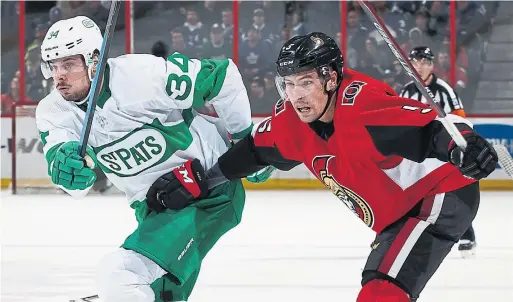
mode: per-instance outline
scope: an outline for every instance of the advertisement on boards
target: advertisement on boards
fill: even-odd
[[[17,151],[16,170],[19,183],[34,184],[51,183],[47,173],[47,165],[43,153],[43,147],[36,127],[34,117],[17,117],[17,130],[16,141]],[[503,144],[513,155],[513,117],[509,118],[469,118],[477,131],[493,144]],[[289,171],[276,171],[265,185],[261,184],[255,188],[278,188],[282,187],[299,188],[323,188],[303,164]],[[11,118],[4,116],[1,120],[2,131],[0,147],[1,153],[1,171],[2,185],[8,184],[12,174],[12,147]],[[487,187],[501,189],[513,188],[513,180],[498,166],[497,170],[492,173],[483,184]],[[255,124],[263,119],[258,117],[253,119]]]

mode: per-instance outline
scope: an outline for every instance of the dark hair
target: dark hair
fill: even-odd
[[[179,33],[183,35],[182,36],[186,37],[185,36],[183,29],[181,27],[177,27],[171,30],[171,34],[175,33]]]
[[[161,41],[158,41],[154,43],[151,49],[151,54],[158,57],[162,57],[162,58],[166,59],[168,55],[168,45]]]

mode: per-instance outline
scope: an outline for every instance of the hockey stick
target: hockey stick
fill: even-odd
[[[458,147],[465,151],[467,144],[462,135],[453,123],[446,118],[447,114],[435,103],[433,94],[428,87],[425,87],[418,74],[409,61],[405,59],[406,57],[401,49],[386,27],[381,19],[370,5],[368,1],[357,0],[359,4],[372,21],[377,30],[389,47],[396,58],[400,63],[408,75],[412,78],[415,85],[433,108],[438,112],[439,119]],[[494,148],[498,156],[500,166],[513,180],[513,159],[504,145],[499,144],[495,144]]]
[[[114,31],[118,13],[121,4],[121,0],[113,0],[111,4],[107,23],[101,48],[98,65],[92,84],[91,89],[94,92],[89,94],[88,105],[80,137],[79,148],[79,155],[84,158],[92,124],[94,113],[101,87],[98,83],[102,77],[105,69],[107,58],[112,36]]]
[[[97,301],[99,300],[99,296],[97,295],[92,295],[94,296],[90,296],[77,299],[70,300],[69,302],[88,302]]]

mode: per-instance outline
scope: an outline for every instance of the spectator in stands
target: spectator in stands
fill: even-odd
[[[259,32],[260,38],[262,40],[266,42],[272,44],[275,39],[276,33],[275,35],[275,30],[266,25],[265,16],[263,9],[260,8],[253,11],[253,22],[250,28],[254,29]],[[245,40],[248,38],[247,35],[244,35],[243,38]]]
[[[430,18],[428,22],[428,32],[432,35],[437,35],[444,34],[445,29],[449,22],[449,3],[442,1],[436,0],[438,1],[431,1],[427,3],[425,7],[429,9],[429,14]]]
[[[275,95],[266,93],[265,84],[265,79],[260,76],[255,76],[251,82],[251,85],[249,91],[249,97],[251,104],[252,112],[257,113],[265,113],[269,112],[269,109],[274,107],[278,99]],[[275,84],[274,86],[274,87],[276,91]],[[273,80],[274,83],[274,77]]]
[[[190,44],[186,43],[184,35],[183,30],[182,28],[176,28],[171,31],[171,46],[170,53],[178,52],[188,57],[193,58],[197,57],[197,51]]]
[[[274,54],[278,54],[282,47],[291,37],[291,28],[285,25],[282,29],[278,40],[274,45],[273,50],[274,48]]]
[[[47,81],[43,76],[40,70],[39,65],[40,60],[34,61],[29,59],[25,63],[25,82],[26,86],[25,95],[34,100],[40,100],[50,92],[50,88]]]
[[[266,23],[269,27],[273,29],[273,32],[278,32],[278,30],[284,26],[284,18],[286,14],[285,9],[285,3],[280,1],[262,1],[262,9],[264,10]]]
[[[259,76],[257,76],[253,78],[251,86],[250,93],[249,97],[252,102],[259,102],[265,101],[265,82],[263,78]]]
[[[335,42],[336,42],[338,47],[341,49],[343,49],[342,36],[341,32],[337,32],[337,34],[335,36]]]
[[[1,112],[4,116],[4,114],[8,115],[12,113],[12,104],[15,103],[20,103],[20,83],[18,78],[14,77],[11,81],[10,86],[8,93],[4,94],[2,94],[1,99]],[[29,97],[25,97],[24,102],[31,102],[33,101]]]
[[[262,41],[259,31],[254,28],[250,28],[247,33],[247,40],[243,42],[239,51],[240,61],[240,68],[242,71],[242,75],[246,84],[251,83],[253,77],[269,70],[272,64],[272,59],[275,55],[271,53],[271,48],[269,43]]]
[[[210,28],[212,24],[220,22],[221,12],[219,8],[219,5],[224,3],[223,2],[210,0],[204,0],[203,5],[198,11],[200,19],[203,21],[205,28]]]
[[[391,11],[397,13],[405,15],[414,15],[416,11],[417,11],[424,1],[394,1],[392,5]],[[411,27],[411,23],[410,25],[407,25],[407,27]]]
[[[358,53],[354,48],[349,45],[346,52],[344,59],[344,65],[348,67],[356,70],[358,67]],[[335,40],[340,49],[342,49],[342,36],[340,32],[337,32]],[[362,50],[359,52],[363,52]]]
[[[381,79],[384,72],[384,66],[387,66],[389,63],[387,54],[382,51],[379,51],[376,40],[370,36],[366,41],[366,45],[365,50],[362,55],[358,57],[358,67],[360,71],[374,78]]]
[[[184,30],[184,36],[186,43],[190,44],[193,48],[200,49],[203,44],[207,42],[208,38],[207,37],[207,33],[205,27],[199,18],[197,11],[193,8],[189,8],[186,17],[186,21],[183,26]]]
[[[396,82],[402,84],[409,82],[411,80],[409,76],[405,73],[404,69],[398,60],[394,60],[393,65],[392,71]]]
[[[264,85],[266,97],[269,101],[270,102],[276,102],[280,97],[276,88],[275,80],[275,76],[274,72],[270,71],[265,74],[264,79]]]
[[[457,57],[456,65],[460,68],[467,69],[469,66],[469,62],[470,60],[467,53],[466,48],[458,43],[456,43],[456,59]],[[441,47],[443,49],[450,49],[451,45],[450,35],[444,35]],[[479,60],[479,58],[475,58],[473,59]]]
[[[447,49],[441,49],[438,53],[436,60],[436,63],[434,67],[434,72],[437,76],[445,81],[451,85],[450,77],[450,73],[451,67],[450,57],[449,53]],[[467,86],[467,80],[468,82],[467,75],[465,69],[457,66],[456,69],[456,85],[453,89],[460,95]]]
[[[401,47],[404,52],[408,53],[415,47],[419,45],[425,45],[432,49],[436,52],[440,47],[441,35],[431,36],[428,29],[428,23],[430,19],[429,12],[425,8],[421,8],[415,15],[415,26],[409,30],[408,37],[409,38]]]
[[[200,55],[200,58],[223,59],[232,58],[233,49],[232,44],[226,41],[223,35],[223,29],[218,23],[214,23],[211,28],[210,35],[210,39],[205,44],[202,48]]]
[[[400,93],[403,87],[404,86],[400,84],[395,77],[394,73],[389,69],[385,69],[383,73],[383,82],[384,82],[388,85],[393,88],[396,93]]]
[[[347,25],[346,29],[347,33],[346,41],[348,46],[354,49],[358,52],[364,51],[365,46],[365,41],[369,35],[369,31],[366,27],[362,25],[361,20],[361,15],[360,10],[353,8],[348,9]]]
[[[430,28],[429,21],[430,23],[431,16],[428,9],[426,7],[422,6],[417,12],[415,16],[415,26],[414,28],[418,29],[421,33],[421,41],[416,42],[413,47],[420,45],[424,45],[436,51],[439,47],[439,43],[441,42],[441,36],[436,33],[436,27]],[[411,41],[411,35],[410,38]]]
[[[456,2],[457,8],[457,23],[460,29],[465,29],[469,33],[474,34],[479,32],[484,25],[486,25],[487,19],[487,12],[486,8],[483,3],[478,2],[461,0]]]
[[[359,56],[360,56],[359,52],[354,49],[355,48],[349,47],[347,49],[346,56],[344,59],[344,65],[352,69],[357,69],[358,67]]]
[[[292,20],[291,37],[294,37],[299,35],[303,35],[307,34],[304,23],[303,22],[303,18],[300,12],[295,10],[292,14]]]
[[[56,2],[56,6],[61,12],[61,18],[66,19],[80,15],[85,15],[89,17],[98,24],[101,29],[105,28],[108,17],[108,13],[110,5],[110,1],[78,1],[58,0]],[[118,21],[118,26],[122,25],[122,23]]]
[[[340,1],[310,1],[306,2],[300,2],[303,6],[300,5],[293,10],[291,15],[291,22],[293,17],[292,14],[295,12],[299,12],[303,18],[303,24],[306,29],[305,34],[310,31],[323,32],[331,36],[335,36],[336,32],[340,31],[341,27],[340,22],[341,15],[340,14]],[[348,10],[350,8],[349,1],[348,4]],[[334,22],[335,19],[339,22]]]
[[[255,10],[263,8],[262,3],[262,1],[240,1],[239,4],[238,17],[239,15],[238,22],[238,26],[243,30],[242,34],[246,34],[248,29],[251,27],[254,21]]]
[[[404,18],[401,14],[394,12],[388,7],[386,1],[374,1],[370,2],[378,14],[382,19],[390,33],[399,43],[404,43],[405,39],[406,41],[407,33],[406,22]],[[369,36],[374,38],[378,44],[378,45],[382,46],[384,42],[380,34],[374,28],[372,24],[369,19],[366,19],[368,23],[364,24],[370,31]]]
[[[152,46],[151,50],[151,54],[158,57],[163,57],[161,58],[167,59],[167,58],[169,54],[169,48],[167,44],[162,41],[158,41]]]
[[[57,0],[56,2],[56,6],[61,10],[63,19],[66,19],[80,15],[81,10],[83,6],[87,4],[86,1],[77,1],[61,0]]]
[[[415,27],[414,27],[409,30],[408,36],[409,38],[407,42],[401,45],[401,49],[406,53],[408,53],[417,45],[422,45],[423,43],[423,34],[419,28]]]
[[[28,47],[26,51],[25,57],[25,61],[26,61],[30,58],[39,58],[40,56],[40,47],[41,43],[45,36],[48,29],[48,24],[44,23],[39,23],[36,27],[34,40],[32,42]]]
[[[56,22],[62,19],[62,12],[60,8],[56,6],[55,6],[51,8],[49,12],[49,15],[48,28]]]
[[[224,39],[231,42],[233,39],[233,17],[232,10],[228,8],[224,8],[222,12],[222,22],[221,26],[223,29],[223,36],[226,38]]]

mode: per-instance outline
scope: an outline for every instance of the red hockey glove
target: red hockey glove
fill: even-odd
[[[206,196],[208,192],[208,186],[206,181],[205,172],[198,159],[189,160],[185,163],[177,167],[170,172],[159,177],[152,185],[148,191],[146,196],[148,205],[150,209],[158,213],[164,211],[165,209],[180,210],[193,203],[196,199],[200,199]]]
[[[458,167],[462,174],[470,178],[478,180],[486,177],[495,170],[498,161],[498,157],[492,145],[484,138],[475,132],[473,131],[466,131],[462,133],[467,142],[467,146],[466,150],[462,152],[460,148],[457,147],[453,140],[449,145],[449,158],[451,163]]]

